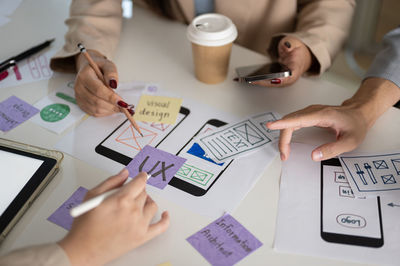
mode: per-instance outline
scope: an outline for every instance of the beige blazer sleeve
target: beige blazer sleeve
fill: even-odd
[[[72,0],[70,7],[70,16],[65,22],[68,27],[68,30],[65,36],[65,46],[51,59],[50,64],[51,68],[56,71],[75,72],[75,64],[74,57],[79,51],[77,47],[77,43],[83,43],[87,49],[93,49],[99,51],[108,58],[111,59],[114,51],[117,47],[122,25],[122,13],[121,0]]]
[[[335,56],[341,48],[348,34],[350,28],[355,5],[355,0],[300,0],[298,6],[297,22],[295,32],[292,33],[288,32],[275,35],[271,41],[269,50],[272,56],[277,56],[277,46],[281,37],[290,35],[299,39],[307,45],[316,60],[309,71],[320,74],[329,68]]]
[[[55,244],[48,244],[29,247],[17,250],[0,257],[0,266],[24,266],[28,265],[43,266],[51,266],[55,265],[60,266],[69,266],[70,262],[67,255],[59,245]]]

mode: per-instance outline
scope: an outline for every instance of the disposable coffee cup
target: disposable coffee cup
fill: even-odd
[[[211,13],[201,15],[193,19],[187,30],[187,37],[192,44],[192,51],[194,64],[195,76],[200,81],[209,84],[214,84],[219,83],[225,80],[227,75],[232,44],[237,36],[237,30],[234,24],[228,17],[218,14]]]

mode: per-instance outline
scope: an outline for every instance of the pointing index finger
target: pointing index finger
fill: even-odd
[[[315,113],[304,114],[298,113],[293,113],[279,120],[267,123],[267,127],[272,130],[286,129],[291,128],[297,128],[310,127],[314,126],[319,125],[321,119],[320,115],[319,115]]]

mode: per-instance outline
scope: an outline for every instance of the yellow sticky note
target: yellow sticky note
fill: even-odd
[[[135,107],[135,112],[134,119],[139,121],[148,122],[154,122],[166,124],[175,124],[183,99],[170,97],[149,95],[142,95],[136,108]]]

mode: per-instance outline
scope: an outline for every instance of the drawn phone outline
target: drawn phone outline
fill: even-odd
[[[381,197],[377,196],[377,206],[378,210],[379,226],[380,238],[361,236],[352,235],[339,233],[325,232],[323,226],[323,213],[324,207],[323,200],[324,180],[323,174],[325,165],[330,166],[341,166],[339,159],[333,157],[332,159],[321,161],[321,170],[320,174],[321,178],[320,197],[320,234],[322,239],[328,242],[342,244],[354,245],[358,246],[371,247],[378,248],[383,246],[384,242],[383,228],[382,221],[382,216],[381,209],[380,198]]]
[[[126,123],[129,122],[127,118],[116,128],[103,140],[95,147],[96,154],[97,153],[110,159],[118,162],[124,165],[128,165],[132,158],[102,145],[105,141],[109,139],[112,135]],[[186,118],[190,113],[190,111],[188,108],[181,106],[181,107],[179,112],[185,116],[179,121],[179,122],[175,124],[173,128],[153,147],[157,148]]]
[[[198,186],[192,184],[183,180],[175,175],[170,181],[168,185],[170,185],[185,192],[198,197],[205,195],[211,188],[220,177],[231,164],[234,160],[233,159],[228,162],[225,162],[226,166],[218,174],[207,189],[203,189]],[[190,143],[208,124],[215,127],[220,127],[226,125],[227,123],[217,119],[210,119],[202,126],[200,128],[182,147],[176,154],[178,156]],[[211,161],[207,163],[212,163]]]

